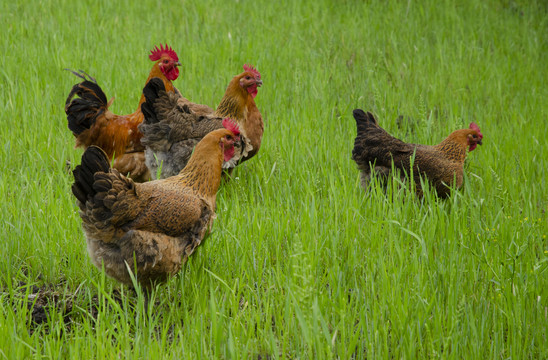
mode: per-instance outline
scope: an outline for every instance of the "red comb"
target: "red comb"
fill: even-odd
[[[261,76],[259,72],[251,65],[244,64],[243,67],[244,71],[251,73],[257,78],[260,80]]]
[[[223,127],[230,131],[235,135],[239,135],[240,133],[239,127],[238,126],[232,119],[228,118],[224,118],[222,121],[222,123]]]
[[[174,61],[178,61],[178,57],[175,51],[170,47],[166,44],[164,49],[163,44],[162,46],[161,44],[159,49],[157,45],[152,51],[151,49],[151,53],[149,57],[151,61],[156,61],[160,59],[163,55],[167,55],[168,56]]]
[[[482,137],[483,139],[483,136],[478,125],[476,123],[472,122],[471,124],[470,122],[469,128],[476,131],[481,139]]]

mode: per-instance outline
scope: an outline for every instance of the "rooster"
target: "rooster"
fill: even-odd
[[[160,178],[168,177],[177,173],[185,166],[196,143],[209,132],[222,127],[223,118],[230,118],[235,121],[241,131],[241,142],[236,147],[236,154],[231,161],[224,164],[224,168],[233,169],[237,163],[250,159],[259,151],[264,130],[264,124],[261,114],[254,101],[262,82],[260,73],[253,66],[244,65],[244,72],[234,77],[228,85],[225,94],[216,110],[211,109],[204,105],[193,104],[179,94],[167,91],[163,83],[158,79],[153,79],[148,82],[143,91],[146,101],[141,105],[145,119],[138,129],[143,133],[142,144],[146,146],[146,164],[154,179],[160,165],[161,169]]]
[[[357,124],[357,135],[352,153],[352,158],[357,164],[361,172],[362,185],[366,188],[371,176],[372,167],[382,180],[386,180],[391,172],[392,166],[402,172],[402,176],[410,173],[411,162],[413,157],[413,175],[417,193],[420,197],[422,193],[420,176],[426,177],[434,187],[438,196],[447,197],[450,193],[450,186],[461,187],[463,182],[463,165],[469,151],[473,151],[477,146],[482,144],[483,136],[477,124],[471,123],[468,129],[457,130],[450,134],[447,138],[437,145],[433,146],[405,143],[389,134],[379,126],[373,115],[360,109],[354,109],[353,114]]]
[[[97,145],[105,151],[109,159],[115,158],[114,167],[124,174],[128,174],[137,181],[144,181],[149,179],[148,169],[145,164],[144,148],[140,142],[142,135],[136,127],[144,120],[140,105],[146,100],[142,94],[136,111],[128,115],[117,115],[108,110],[113,100],[107,101],[106,96],[94,78],[82,72],[72,72],[77,76],[85,80],[73,86],[67,98],[65,106],[68,122],[68,126],[76,138],[76,147],[82,147],[86,148],[92,145]],[[167,92],[177,91],[171,82],[178,78],[180,62],[174,50],[166,44],[166,46],[155,47],[149,56],[150,60],[155,62],[148,77],[147,82],[153,78],[160,78]]]
[[[187,165],[178,175],[165,179],[139,184],[110,168],[107,154],[97,146],[91,146],[83,153],[81,165],[77,166],[73,172],[75,181],[71,189],[79,206],[89,254],[95,266],[105,269],[107,275],[125,284],[132,285],[130,272],[135,270],[137,280],[145,289],[149,289],[156,283],[162,282],[179,270],[182,264],[193,252],[210,229],[215,216],[216,194],[220,185],[223,161],[234,155],[234,142],[238,140],[239,134],[237,127],[227,122],[229,129],[219,129],[210,133],[199,142]]]

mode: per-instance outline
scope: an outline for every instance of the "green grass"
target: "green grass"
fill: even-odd
[[[0,357],[11,359],[34,358],[160,359],[169,358],[365,358],[548,359],[548,146],[548,84],[548,9],[541,1],[333,1],[101,1],[14,1],[1,1],[0,114],[0,239]],[[220,189],[214,231],[175,278],[156,290],[153,307],[144,309],[143,297],[109,279],[89,262],[65,160],[78,164],[83,150],[75,148],[63,109],[66,96],[77,79],[62,68],[83,69],[96,78],[109,97],[117,97],[111,109],[120,114],[134,111],[151,64],[146,54],[154,45],[167,42],[177,51],[183,66],[175,84],[189,99],[216,106],[230,80],[246,62],[258,66],[264,82],[256,101],[267,123],[260,155],[235,170],[236,179]],[[368,194],[359,187],[359,174],[350,157],[356,130],[351,110],[358,107],[375,112],[383,128],[409,142],[435,144],[454,130],[477,121],[484,135],[484,144],[468,156],[465,187],[444,202],[427,193],[422,201],[396,186],[385,196],[377,185]],[[395,121],[400,114],[407,119],[400,128]],[[47,318],[37,323],[41,310]]]

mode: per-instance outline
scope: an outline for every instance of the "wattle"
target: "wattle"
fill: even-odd
[[[257,85],[252,85],[247,88],[248,93],[254,98],[257,96],[258,92],[258,90]]]
[[[179,75],[179,70],[177,67],[173,67],[166,72],[164,72],[164,74],[168,80],[173,81],[177,79]]]
[[[224,155],[224,161],[227,162],[231,160],[234,155],[235,151],[234,147],[230,147],[232,148],[225,150]]]

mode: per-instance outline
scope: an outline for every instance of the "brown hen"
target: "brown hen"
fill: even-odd
[[[250,159],[259,151],[264,131],[264,125],[261,114],[256,105],[254,99],[262,83],[260,73],[251,66],[244,65],[244,72],[234,77],[229,84],[224,96],[216,110],[204,106],[191,103],[177,93],[169,93],[159,80],[152,79],[143,90],[146,101],[141,105],[145,118],[139,128],[143,134],[142,143],[146,148],[146,164],[150,171],[153,179],[161,166],[160,178],[165,178],[177,173],[185,166],[196,143],[209,132],[222,127],[222,118],[229,118],[236,122],[241,132],[241,143],[237,147],[237,154],[231,161],[224,164],[224,168],[231,169],[235,167],[237,163]]]
[[[367,188],[371,175],[372,167],[383,182],[391,175],[392,166],[400,171],[402,177],[410,173],[412,160],[413,162],[413,175],[417,193],[421,197],[422,191],[420,177],[427,178],[439,197],[447,197],[450,193],[450,186],[461,187],[463,182],[463,166],[468,152],[474,150],[478,144],[481,145],[483,136],[475,123],[471,123],[469,129],[456,130],[438,145],[432,146],[406,143],[392,136],[379,126],[373,115],[360,109],[355,109],[353,114],[357,124],[357,135],[352,153],[352,158],[357,164],[361,172],[362,185]]]
[[[81,164],[73,171],[75,180],[72,190],[79,206],[89,254],[94,264],[100,269],[104,266],[106,274],[125,284],[132,285],[130,271],[135,274],[138,282],[146,289],[178,272],[183,262],[190,256],[209,230],[215,217],[216,195],[220,184],[223,160],[234,153],[233,145],[238,135],[226,129],[219,129],[207,135],[200,141],[187,165],[178,175],[165,179],[139,184],[121,174],[115,169],[110,169],[107,155],[99,147],[91,146],[84,152]]]

